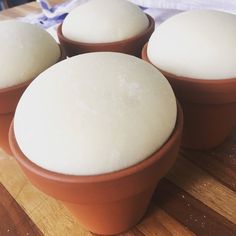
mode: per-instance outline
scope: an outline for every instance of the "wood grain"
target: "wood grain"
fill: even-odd
[[[164,235],[187,236],[191,236],[195,235],[195,234],[185,227],[179,222],[173,218],[167,213],[160,208],[153,204],[151,204],[151,205],[148,212],[145,217],[141,223],[137,225],[137,228],[145,235],[149,236]]]
[[[203,152],[194,151],[186,150],[182,150],[182,155],[187,159],[194,163],[194,164],[210,174],[211,175],[216,179],[229,188],[234,191],[236,191],[236,173],[233,169],[234,167],[233,165],[229,166],[214,156]]]
[[[186,150],[182,149],[181,154],[186,158],[191,161],[197,166],[206,171],[216,179],[229,188],[234,191],[236,191],[236,129],[234,129],[229,136],[225,141],[225,142],[218,147],[210,151],[201,152],[201,151]]]
[[[10,193],[17,202],[24,210],[25,212],[38,227],[44,235],[51,236],[72,236],[70,235],[90,236],[91,234],[81,227],[68,210],[63,207],[60,203],[49,197],[44,194],[32,186],[30,182],[26,178],[14,159],[8,156],[3,156],[3,153],[0,166],[0,181]]]
[[[0,217],[1,221],[0,228],[0,235],[6,236],[5,235],[19,236],[26,235],[39,236],[43,235],[30,218],[18,204],[15,200],[7,191],[4,186],[0,183]]]
[[[208,153],[208,154],[212,156],[218,160],[222,163],[230,168],[235,172],[236,172],[236,126],[232,131],[228,138],[227,138],[223,144]]]
[[[182,189],[178,187],[166,179],[163,179],[159,185],[153,198],[154,202],[172,216],[178,221],[180,222],[197,235],[208,236],[206,235],[223,236],[236,236],[236,225],[224,218],[224,217],[205,205],[200,201],[196,199]]]
[[[236,208],[234,207],[236,204],[236,193],[219,182],[211,176],[206,172],[193,164],[193,163],[182,157],[179,157],[174,167],[170,172],[167,177],[170,181],[179,187],[183,189],[188,193],[215,211],[223,216],[230,221],[236,224]]]

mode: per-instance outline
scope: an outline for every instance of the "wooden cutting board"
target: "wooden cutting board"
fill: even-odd
[[[202,152],[181,150],[178,160],[165,179],[160,182],[153,197],[151,205],[148,212],[144,218],[135,228],[123,235],[128,236],[162,236],[177,235],[181,236],[188,235],[231,236],[236,235],[236,129],[234,129],[231,136],[218,148],[210,152]],[[8,156],[0,152],[0,235],[20,235],[31,235],[35,236],[39,235],[62,236],[78,235],[85,236],[93,235],[81,227],[79,223],[60,203],[45,195],[32,186],[25,177],[13,157]]]
[[[188,236],[192,235],[207,236],[236,236],[236,127],[223,145],[209,152],[190,151],[181,149],[178,160],[166,178],[161,181],[157,188],[152,200],[149,210],[141,222],[122,236]],[[61,204],[34,188],[21,171],[13,157],[8,156],[0,151],[0,236],[22,236],[29,235],[36,236],[40,235],[53,236],[91,236],[92,234],[81,227],[79,223]],[[12,18],[25,15],[30,13],[37,12],[38,8],[37,3],[31,3],[5,11],[0,12],[0,20]]]

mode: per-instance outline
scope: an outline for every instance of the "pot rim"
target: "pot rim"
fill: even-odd
[[[142,32],[130,38],[118,41],[113,42],[101,43],[92,43],[80,42],[69,39],[65,37],[62,33],[62,22],[57,28],[57,35],[60,40],[72,45],[77,46],[96,47],[105,47],[127,43],[134,41],[135,41],[140,38],[141,38],[147,34],[149,34],[155,27],[155,22],[153,18],[150,15],[146,14],[146,15],[148,18],[149,22],[149,26]]]
[[[31,79],[19,84],[4,88],[0,88],[0,95],[6,93],[23,88],[29,85],[37,76],[35,78]],[[58,44],[60,49],[60,56],[56,63],[53,64],[53,65],[65,59],[66,57],[64,50],[60,44]]]
[[[9,141],[11,149],[17,161],[25,168],[36,175],[49,180],[58,182],[71,184],[78,183],[90,184],[91,183],[102,183],[120,179],[133,175],[138,172],[142,171],[161,159],[165,153],[169,151],[173,145],[178,139],[182,132],[183,126],[183,114],[182,109],[179,102],[176,99],[177,105],[177,116],[175,126],[170,136],[167,141],[163,144],[161,148],[160,148],[151,155],[142,161],[134,165],[124,169],[113,172],[103,174],[95,175],[88,175],[84,176],[78,175],[69,175],[58,173],[51,171],[45,169],[37,165],[27,158],[20,149],[18,145],[15,137],[13,124],[14,122],[14,118],[11,124],[9,131]]]
[[[212,85],[210,84],[219,85],[232,83],[236,83],[236,77],[223,79],[200,79],[188,77],[183,76],[179,76],[168,72],[159,68],[150,61],[147,54],[147,50],[148,42],[143,46],[142,53],[142,59],[144,59],[146,60],[164,74],[165,76],[173,78],[177,80],[189,83],[200,84],[207,84]]]

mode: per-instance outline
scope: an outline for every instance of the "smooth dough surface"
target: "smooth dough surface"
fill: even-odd
[[[4,88],[13,86],[27,81],[33,79],[40,73],[47,68],[57,62],[60,56],[60,49],[58,45],[54,39],[44,30],[34,25],[13,20],[9,21],[1,21],[0,24],[0,88]]]
[[[74,175],[93,175],[111,172],[131,166],[145,159],[161,147],[169,137],[173,130],[176,120],[176,102],[174,94],[166,78],[155,68],[142,60],[135,57],[118,53],[103,52],[97,53],[82,54],[60,62],[48,69],[32,82],[23,95],[19,102],[14,119],[14,128],[17,142],[22,151],[31,161],[44,168],[55,172]]]
[[[236,16],[231,14],[217,11],[205,10],[194,10],[175,15],[157,27],[150,39],[147,52],[150,61],[160,69],[176,75],[181,76],[199,79],[219,79],[236,78]]]
[[[148,27],[149,23],[147,16],[143,13],[139,7],[125,0],[90,0],[71,11],[65,19],[62,26],[62,32],[65,37],[74,41],[80,42],[91,43],[102,43],[113,42],[122,40],[130,38],[144,31]]]

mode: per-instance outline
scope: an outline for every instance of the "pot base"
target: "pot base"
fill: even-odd
[[[221,144],[229,134],[232,127],[234,117],[231,111],[236,110],[236,103],[224,104],[201,104],[181,102],[183,110],[185,120],[181,146],[186,148],[202,150],[206,149],[210,149],[215,147]]]
[[[72,213],[79,221],[80,224],[90,231],[96,234],[103,235],[114,235],[122,233],[128,230],[138,223],[146,213],[147,209],[156,185],[143,192],[125,199],[115,202],[101,204],[85,205],[70,203],[66,202],[62,202]]]
[[[14,114],[15,113],[10,113],[6,114],[0,114],[0,148],[4,150],[8,155],[12,155],[12,153],[9,144],[8,138],[8,134],[11,122],[13,118]]]

